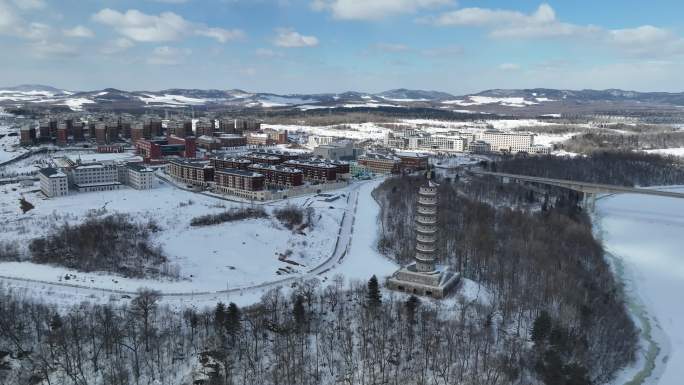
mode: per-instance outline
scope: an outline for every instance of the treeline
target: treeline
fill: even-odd
[[[613,132],[602,131],[597,133],[587,133],[575,136],[563,143],[559,147],[569,152],[582,153],[590,153],[596,150],[635,150],[656,149],[677,148],[684,147],[684,131],[658,132],[645,132],[637,134],[621,134]]]
[[[216,214],[209,214],[197,217],[191,219],[190,226],[206,226],[215,225],[223,223],[248,219],[266,218],[269,216],[262,207],[244,207],[242,208],[235,208]]]
[[[344,279],[337,276],[324,289],[316,279],[301,282],[288,296],[278,289],[268,291],[256,305],[241,309],[232,304],[199,311],[189,307],[180,314],[160,304],[160,294],[144,289],[128,303],[96,305],[85,303],[59,310],[21,297],[0,288],[0,356],[7,358],[9,370],[0,370],[0,383],[15,384],[108,385],[156,384],[175,385],[271,385],[322,385],[422,384],[431,385],[459,383],[501,385],[528,380],[519,367],[521,359],[533,361],[533,356],[522,353],[512,341],[528,336],[525,329],[517,336],[503,326],[501,316],[486,304],[460,300],[448,308],[422,302],[414,297],[382,296],[377,279],[345,286]],[[573,378],[573,384],[582,385],[581,378]]]
[[[476,188],[463,187],[470,185],[451,180],[440,181],[438,254],[442,260],[462,272],[463,276],[483,284],[493,298],[492,317],[497,318],[497,329],[504,330],[508,339],[498,341],[492,349],[507,352],[516,363],[521,375],[537,378],[549,385],[569,383],[555,380],[569,373],[585,373],[593,384],[605,383],[620,369],[634,360],[639,335],[625,308],[622,289],[615,280],[605,260],[602,246],[593,236],[590,220],[577,206],[577,198],[562,195],[551,197],[507,187],[485,180]],[[415,252],[415,236],[412,224],[417,190],[424,180],[416,177],[400,177],[386,180],[374,193],[381,206],[381,230],[379,245],[381,251],[403,263],[410,262]],[[555,334],[563,343],[557,345],[545,343],[543,349],[530,349],[526,332],[542,312],[549,313]],[[508,201],[530,204],[528,209],[510,209]],[[548,367],[560,372],[550,376]],[[553,363],[545,363],[546,355]]]
[[[170,274],[171,269],[164,265],[168,261],[161,248],[152,243],[151,234],[160,230],[154,221],[137,222],[125,214],[113,214],[104,217],[92,216],[80,224],[72,225],[67,222],[50,230],[47,236],[34,239],[29,243],[30,260],[35,263],[57,265],[85,272],[102,271],[120,274],[126,277],[143,277]]]
[[[646,186],[684,184],[684,165],[678,158],[640,152],[624,151],[596,151],[589,156],[565,157],[551,156],[532,157],[521,155],[504,157],[499,160],[486,165],[488,170],[492,171],[541,177],[573,180],[586,182],[627,186]]]

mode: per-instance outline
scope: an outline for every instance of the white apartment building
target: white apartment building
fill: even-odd
[[[39,170],[39,175],[41,191],[48,197],[53,197],[64,196],[68,194],[68,179],[66,174],[54,168],[45,168]]]
[[[490,144],[492,151],[498,151],[515,153],[520,152],[530,152],[534,144],[534,134],[491,130],[486,130],[481,133],[479,139]]]
[[[120,182],[124,182],[131,187],[138,190],[153,189],[155,179],[154,176],[154,170],[142,164],[134,163],[129,163],[125,165],[124,180],[120,180]]]
[[[443,151],[464,152],[467,148],[468,142],[466,138],[461,137],[445,136],[433,135],[425,140],[424,148],[428,148]]]
[[[119,174],[117,168],[114,164],[94,163],[87,164],[80,164],[73,167],[69,171],[69,179],[72,185],[74,185],[79,192],[101,191],[118,190],[123,184],[119,182]]]

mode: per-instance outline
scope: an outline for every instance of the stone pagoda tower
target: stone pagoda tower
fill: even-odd
[[[389,278],[386,284],[388,288],[409,293],[437,298],[443,298],[459,281],[459,274],[451,271],[448,267],[437,264],[437,254],[436,243],[439,230],[437,218],[438,186],[433,180],[433,172],[428,170],[426,183],[419,190],[415,218],[416,250],[414,262],[400,269]]]

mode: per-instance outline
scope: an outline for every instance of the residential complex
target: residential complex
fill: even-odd
[[[68,194],[68,179],[66,174],[57,169],[49,167],[51,168],[44,168],[39,170],[39,175],[41,191],[48,197],[53,197],[64,196]]]

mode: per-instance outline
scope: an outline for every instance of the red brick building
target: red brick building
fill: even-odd
[[[245,158],[229,157],[213,157],[215,158],[210,158],[210,162],[215,169],[236,169],[247,170],[248,166],[252,164],[251,160]]]
[[[254,199],[263,200],[263,193],[265,186],[265,177],[260,173],[245,170],[235,169],[216,169],[214,177],[216,190],[223,193],[234,195],[247,199]],[[262,194],[257,194],[258,191]]]
[[[371,153],[368,153],[358,158],[358,163],[374,173],[381,174],[399,173],[401,161],[397,156]]]
[[[148,140],[144,139],[138,140],[135,144],[138,154],[142,156],[147,164],[148,163],[154,160],[158,160],[168,156],[177,156],[187,158],[194,158],[196,155],[196,145],[194,137],[180,138],[171,135],[168,140]]]
[[[284,165],[298,169],[303,170],[304,179],[312,181],[323,181],[325,182],[337,180],[340,175],[349,174],[349,165],[345,162],[328,161],[315,158],[313,159],[303,160],[290,160],[283,163]]]
[[[427,170],[429,161],[429,155],[415,154],[402,153],[397,155],[400,160],[400,171],[409,173],[416,171]]]
[[[189,185],[202,186],[206,186],[214,180],[214,168],[210,165],[208,161],[186,160],[175,159],[170,161],[167,167],[167,174],[176,180]]]
[[[266,184],[268,186],[280,188],[299,186],[303,184],[303,173],[301,170],[280,165],[272,165],[255,163],[248,166],[248,170],[254,171],[264,175]]]

